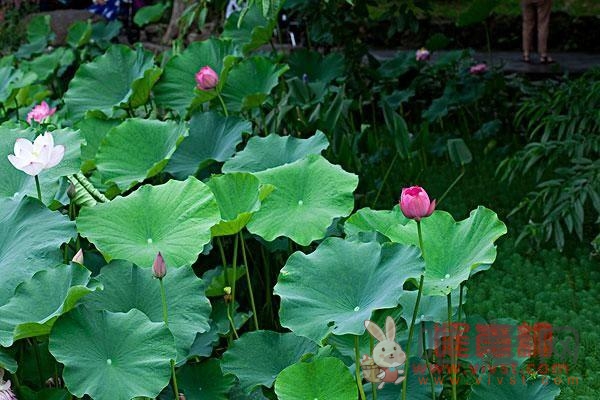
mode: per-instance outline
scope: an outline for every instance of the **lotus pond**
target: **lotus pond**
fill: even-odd
[[[22,43],[0,54],[0,391],[0,400],[128,399],[400,399],[404,400],[597,399],[599,387],[598,311],[600,180],[600,72],[532,81],[475,61],[472,50],[453,50],[439,56],[419,46],[381,61],[360,52],[356,42],[330,46],[341,32],[326,32],[302,3],[254,2],[225,20],[218,36],[189,42],[183,34],[213,17],[214,6],[195,1],[182,16],[181,35],[161,51],[123,42],[120,21],[79,21],[70,26],[64,43],[56,43],[49,14],[31,17]],[[278,51],[272,34],[283,12],[313,23],[307,48]],[[165,19],[168,5],[140,9],[135,23],[144,27]],[[354,7],[345,2],[325,2],[323,12],[341,11]],[[419,13],[411,7],[399,10],[408,23]]]

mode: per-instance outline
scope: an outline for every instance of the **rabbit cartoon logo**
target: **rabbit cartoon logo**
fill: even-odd
[[[361,368],[364,376],[367,381],[375,383],[380,383],[377,389],[382,389],[386,383],[400,384],[405,378],[403,369],[401,369],[406,360],[406,355],[399,344],[395,342],[396,330],[396,326],[394,321],[389,315],[386,319],[385,329],[386,329],[385,335],[380,327],[372,321],[366,320],[364,324],[366,328],[373,337],[379,341],[373,350],[372,354],[372,358],[365,354],[361,361]]]

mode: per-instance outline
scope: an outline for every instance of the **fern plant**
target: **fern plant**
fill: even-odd
[[[529,216],[529,222],[519,238],[532,237],[540,242],[553,239],[559,250],[565,246],[565,235],[575,233],[580,240],[585,239],[584,226],[589,222],[595,225],[593,229],[597,231],[600,212],[600,92],[600,70],[594,70],[576,80],[550,84],[546,90],[540,90],[522,104],[515,117],[515,126],[523,131],[528,143],[518,152],[501,163],[498,170],[503,180],[510,182],[518,175],[528,175],[535,181],[535,187],[511,213],[524,212]]]

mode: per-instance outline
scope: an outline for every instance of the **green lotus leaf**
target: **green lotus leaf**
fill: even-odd
[[[270,42],[277,24],[277,17],[266,18],[262,11],[259,3],[250,3],[244,12],[242,19],[240,21],[240,13],[237,12],[232,14],[225,23],[222,35],[223,38],[230,39],[235,47],[241,49],[245,55],[254,50]],[[276,2],[277,6],[273,14],[276,16],[279,9],[283,4],[283,2]]]
[[[319,81],[328,84],[332,81],[345,75],[345,64],[343,55],[340,53],[331,53],[325,56],[318,52],[302,48],[291,53],[289,60],[290,69],[289,74],[303,80],[305,75],[309,82],[315,82]]]
[[[213,39],[200,42],[194,42],[180,54],[175,56],[166,64],[163,74],[154,89],[155,100],[157,104],[177,111],[181,116],[185,116],[193,102],[201,103],[216,97],[216,91],[196,91],[195,75],[203,66],[208,66],[218,73],[223,81],[224,58],[232,53],[232,47],[229,41]]]
[[[515,400],[552,400],[559,396],[561,391],[559,386],[556,385],[551,377],[542,375],[536,379],[530,380],[525,376],[519,374],[503,373],[499,368],[495,373],[487,372],[477,377],[475,382],[471,386],[471,392],[468,398],[470,400],[504,400],[508,399]]]
[[[222,89],[222,96],[229,111],[237,112],[261,106],[265,101],[273,88],[277,86],[280,76],[287,71],[288,66],[275,64],[269,58],[263,57],[256,56],[245,59],[238,64],[232,66]]]
[[[0,68],[0,104],[3,103],[5,108],[11,108],[15,106],[14,101],[18,90],[34,83],[37,79],[37,75],[32,72],[24,72],[23,70],[14,68],[11,66],[8,66]]]
[[[234,274],[232,267],[227,267],[227,277],[225,277],[225,271],[223,271],[223,267],[219,265],[215,268],[209,270],[204,273],[202,277],[206,284],[206,288],[205,292],[208,297],[222,297],[224,294],[224,287],[230,286],[229,282],[237,281],[246,274],[247,270],[245,266],[238,266]]]
[[[0,348],[0,368],[2,368],[8,371],[9,372],[14,374],[17,370],[18,365],[11,355],[7,354],[3,348]]]
[[[90,310],[105,310],[113,312],[127,312],[132,309],[141,310],[153,322],[163,322],[160,286],[148,268],[141,268],[124,261],[119,260],[113,262],[102,268],[97,280],[105,286],[102,292],[92,293],[83,300],[83,304]],[[177,362],[184,362],[197,333],[207,332],[210,328],[208,322],[211,311],[210,303],[204,295],[204,285],[201,279],[197,278],[190,267],[172,268],[168,267],[168,271],[163,280],[166,294],[169,328],[173,334],[177,351]]]
[[[417,247],[394,244],[381,245],[375,242],[365,243],[348,241],[337,238],[326,238],[313,253],[307,255],[300,252],[292,254],[279,275],[274,291],[281,298],[280,317],[282,326],[289,328],[297,334],[321,343],[329,334],[342,335],[347,334],[362,335],[365,330],[364,321],[370,318],[373,310],[397,307],[399,297],[403,294],[403,283],[410,279],[417,280],[425,267]]]
[[[30,278],[35,272],[52,267],[63,260],[59,247],[63,242],[67,242],[76,235],[73,222],[69,221],[68,217],[57,212],[52,212],[37,200],[29,197],[25,197],[20,200],[0,199],[0,239],[0,277],[0,306],[5,305],[13,295],[17,286],[22,282]]]
[[[114,258],[128,260],[142,267],[150,267],[158,252],[162,253],[168,267],[177,267],[194,264],[198,255],[211,238],[210,228],[220,221],[220,213],[213,195],[207,185],[191,177],[182,182],[172,180],[162,185],[156,186],[145,185],[126,197],[118,197],[108,203],[99,204],[91,208],[83,207],[77,220],[77,226],[80,233],[94,243],[108,261]]]
[[[219,176],[213,176],[207,183],[214,194],[221,213],[221,222],[212,228],[212,232],[213,236],[223,236],[235,234],[242,230],[246,225],[252,216],[254,212],[260,208],[259,189],[260,181],[254,175],[247,173],[232,173]]]
[[[274,190],[262,203],[261,208],[255,213],[247,226],[249,231],[260,236],[267,241],[272,241],[278,237],[285,236],[302,245],[307,245],[326,236],[327,230],[334,218],[343,217],[350,214],[354,206],[354,199],[353,192],[358,184],[358,176],[344,171],[341,167],[331,164],[321,156],[312,155],[296,162],[256,173],[262,184],[274,185]]]
[[[100,144],[96,157],[96,166],[101,175],[104,182],[113,182],[123,189],[127,189],[133,185],[157,174],[162,170],[175,150],[178,142],[184,135],[184,126],[171,121],[164,121],[141,119],[136,118],[127,120],[118,126],[109,130]]]
[[[151,91],[154,86],[160,77],[163,71],[157,67],[153,67],[145,71],[143,77],[137,80],[132,83],[132,92],[129,102],[129,107],[134,109],[141,106],[145,105],[148,101],[150,97]]]
[[[275,384],[275,391],[279,399],[284,400],[294,400],[317,399],[325,400],[348,399],[352,399],[357,397],[357,388],[356,383],[348,368],[341,360],[331,357],[317,358],[312,362],[300,362],[292,365],[283,370],[277,377]]]
[[[416,317],[415,324],[418,325],[422,322],[437,322],[441,323],[446,322],[448,317],[447,306],[447,298],[440,296],[433,296],[423,295],[420,300],[419,311]],[[412,291],[405,291],[399,299],[399,303],[402,307],[402,317],[408,324],[411,322],[413,311],[415,305],[418,292],[414,290]],[[460,296],[459,290],[455,290],[451,292],[452,300],[452,308],[453,316],[457,314]],[[463,305],[466,301],[466,297],[467,289],[463,288]]]
[[[198,170],[207,166],[213,161],[222,162],[227,160],[235,153],[236,147],[242,140],[242,133],[247,132],[252,133],[252,126],[250,122],[236,117],[226,117],[214,112],[195,113],[190,120],[189,134],[178,147],[168,163],[166,170],[178,179],[184,179],[190,175],[194,175]]]
[[[252,137],[248,142],[245,148],[224,164],[222,168],[223,172],[258,172],[297,161],[311,154],[319,154],[329,146],[327,138],[321,131],[317,131],[312,137],[305,139],[301,139],[290,136],[281,136],[274,134],[264,137]]]
[[[57,320],[50,336],[49,349],[56,360],[64,365],[63,376],[66,388],[77,397],[82,397],[87,394],[94,399],[99,400],[130,399],[137,396],[156,397],[168,383],[170,378],[170,360],[175,358],[176,352],[173,337],[164,323],[151,322],[143,312],[134,309],[126,313],[112,313],[108,311],[91,311],[81,305]]]
[[[244,392],[249,393],[261,385],[268,387],[272,386],[278,374],[287,367],[297,362],[306,354],[314,354],[317,350],[317,344],[307,339],[297,336],[293,333],[280,333],[262,330],[247,333],[243,335],[224,353],[221,367],[223,371],[236,375]]]
[[[22,385],[19,391],[21,400],[71,400],[73,396],[64,388],[46,388],[38,391],[34,391],[28,387]]]
[[[210,359],[204,362],[195,364],[187,364],[177,372],[177,377],[179,389],[184,392],[186,400],[203,400],[207,399],[214,400],[229,400],[228,394],[235,382],[235,378],[231,375],[227,375],[223,374],[219,360],[214,359]]]
[[[493,211],[480,206],[470,214],[469,218],[459,222],[455,221],[449,213],[441,211],[437,211],[421,221],[425,251],[426,271],[424,285],[424,295],[445,295],[458,288],[461,283],[467,280],[473,271],[480,266],[492,264],[496,257],[496,251],[495,240],[507,232],[506,227]],[[394,242],[411,245],[418,245],[417,227],[415,221],[399,218],[398,211],[375,211],[366,209],[358,212],[346,222],[345,229],[348,234],[354,234],[360,231],[376,231],[382,233]]]
[[[71,47],[76,48],[80,47],[86,44],[90,41],[92,34],[92,28],[91,19],[86,21],[78,21],[74,23],[69,27],[67,35],[66,41]]]
[[[81,148],[81,155],[83,163],[82,168],[82,172],[88,172],[95,168],[96,164],[96,154],[101,143],[104,138],[111,129],[119,125],[122,121],[115,119],[106,119],[96,116],[90,116],[82,120],[77,125],[81,134],[85,140],[85,144]]]
[[[12,345],[14,341],[24,338],[48,335],[56,319],[73,308],[79,299],[97,288],[96,284],[89,285],[91,272],[79,264],[63,265],[65,264],[39,271],[29,280],[19,285],[10,301],[0,308],[0,345],[7,347]]]
[[[35,73],[40,81],[44,81],[56,72],[59,67],[63,68],[69,66],[71,63],[72,50],[67,48],[59,47],[53,51],[39,56],[30,61],[25,61],[20,64],[20,68],[27,72],[31,72]]]
[[[141,27],[150,23],[156,22],[160,20],[167,9],[169,8],[170,4],[166,2],[160,2],[155,4],[147,6],[141,7],[135,14],[133,21],[137,26]]]
[[[146,71],[154,67],[153,54],[139,47],[133,50],[123,45],[112,45],[105,54],[98,57],[92,61],[81,65],[69,85],[69,89],[64,96],[64,101],[70,118],[74,120],[81,119],[88,110],[99,110],[109,117],[115,116],[117,107],[128,107],[134,92],[132,88],[135,82],[145,78]]]

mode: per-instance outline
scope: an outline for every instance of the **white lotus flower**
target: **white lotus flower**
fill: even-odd
[[[18,138],[15,143],[14,148],[14,154],[8,155],[8,159],[14,167],[32,176],[37,176],[45,169],[51,168],[57,165],[62,159],[64,155],[65,149],[63,145],[54,145],[54,139],[49,131],[44,134],[37,137],[33,143],[24,138]]]

